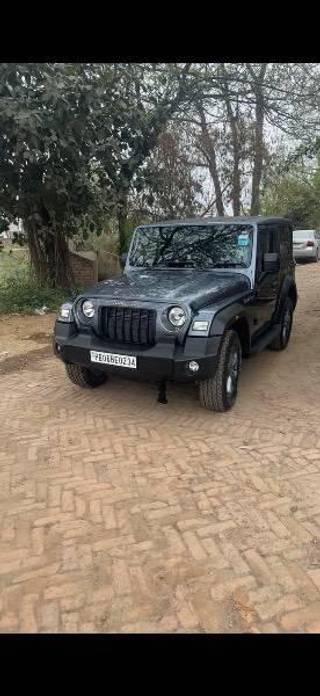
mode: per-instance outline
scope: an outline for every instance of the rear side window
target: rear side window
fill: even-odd
[[[273,225],[267,225],[263,226],[258,226],[258,247],[257,270],[258,274],[260,274],[262,270],[262,265],[263,255],[266,253],[279,253],[279,226]]]
[[[259,227],[258,232],[258,244],[259,250],[263,253],[273,253],[279,251],[279,228],[274,225],[267,225],[269,226]]]
[[[292,228],[288,225],[282,225],[280,231],[280,253],[281,263],[285,265],[292,259]]]

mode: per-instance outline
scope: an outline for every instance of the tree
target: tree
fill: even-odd
[[[221,185],[217,163],[216,148],[219,135],[218,131],[210,131],[207,123],[205,111],[201,102],[198,102],[197,109],[200,119],[200,126],[201,130],[196,142],[198,148],[205,159],[212,179],[215,193],[215,200],[214,202],[219,216],[224,216],[225,214],[223,198],[223,191]]]
[[[186,142],[181,131],[176,128],[172,128],[162,133],[159,137],[157,146],[147,161],[144,171],[144,185],[141,192],[134,197],[130,206],[150,220],[158,220],[191,217],[199,213],[201,208],[198,197],[202,191],[201,181],[196,176],[188,158]]]
[[[320,160],[307,163],[300,157],[298,161],[288,169],[287,160],[279,163],[273,178],[266,187],[262,197],[262,209],[264,214],[275,214],[283,215],[291,220],[294,227],[302,229],[315,228],[319,227],[320,223]]]
[[[83,65],[47,64],[0,64],[0,208],[4,214],[15,219],[22,219],[30,251],[31,261],[39,283],[50,282],[54,285],[71,286],[72,280],[68,257],[67,239],[77,228],[78,221],[92,201],[88,165],[92,152],[87,136],[86,121],[89,110],[86,98],[86,87]]]
[[[254,140],[253,136],[254,131],[251,105],[247,103],[244,94],[248,89],[248,82],[246,78],[246,69],[244,64],[222,64],[201,65],[198,69],[198,89],[195,97],[193,114],[184,116],[186,123],[193,123],[195,136],[194,140],[195,146],[203,156],[203,164],[208,167],[212,180],[215,193],[215,206],[219,215],[225,215],[226,205],[230,200],[234,215],[239,215],[242,208],[242,197],[247,169],[251,159]]]
[[[318,116],[320,104],[320,72],[318,64],[233,63],[217,64],[199,64],[192,69],[191,76],[198,75],[193,112],[185,110],[182,118],[187,126],[194,128],[195,140],[202,158],[202,165],[208,168],[213,182],[217,210],[221,215],[230,199],[234,216],[242,210],[250,210],[252,215],[260,213],[260,195],[271,161],[270,155],[284,138],[289,149],[295,149],[299,142],[305,149],[313,145],[316,135],[320,133],[320,124]]]
[[[95,157],[101,166],[118,221],[119,235],[119,252],[124,251],[126,244],[126,224],[128,213],[129,195],[136,189],[141,191],[144,185],[145,163],[157,144],[159,137],[182,103],[192,100],[192,85],[194,81],[188,79],[190,64],[138,64],[132,63],[93,67],[91,74],[93,85],[100,86],[100,90],[96,87],[92,91],[93,98],[91,115],[93,132],[95,136]],[[112,71],[113,79],[107,89],[103,87],[104,75]]]

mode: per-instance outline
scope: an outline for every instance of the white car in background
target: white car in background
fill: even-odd
[[[309,259],[315,262],[318,262],[320,255],[320,233],[316,230],[293,230],[293,254],[295,259],[298,260]]]

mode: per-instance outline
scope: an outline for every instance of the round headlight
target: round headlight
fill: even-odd
[[[187,317],[185,312],[182,308],[177,306],[178,307],[173,307],[169,310],[168,317],[169,320],[172,325],[176,327],[180,327],[184,325],[185,322]]]
[[[85,317],[90,318],[92,318],[95,314],[95,307],[94,303],[90,300],[87,300],[83,302],[82,307],[82,311]]]

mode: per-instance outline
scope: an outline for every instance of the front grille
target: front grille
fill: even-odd
[[[152,345],[155,343],[156,327],[156,312],[153,310],[123,307],[111,307],[104,307],[102,311],[102,332],[104,336],[113,342],[129,344],[144,345]]]

